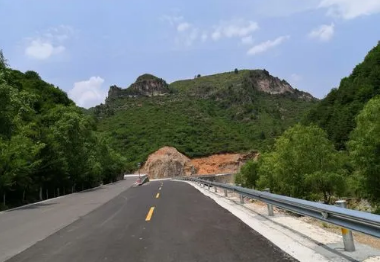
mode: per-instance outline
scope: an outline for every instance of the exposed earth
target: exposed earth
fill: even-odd
[[[243,154],[236,153],[232,154],[218,154],[207,157],[191,159],[179,152],[176,148],[170,147],[164,147],[150,155],[145,163],[139,172],[147,174],[151,178],[162,178],[174,176],[206,175],[212,174],[231,173],[237,173],[242,165],[249,160],[257,158],[259,152],[254,152]]]

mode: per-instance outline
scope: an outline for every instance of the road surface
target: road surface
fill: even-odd
[[[32,261],[45,262],[88,261],[93,262],[102,261],[123,262],[127,261],[136,262],[144,261],[183,262],[223,261],[228,262],[239,261],[243,262],[248,261],[296,261],[263,237],[226,210],[221,207],[187,183],[164,180],[151,182],[140,187],[130,188],[126,190],[98,208],[24,251],[8,260],[8,262],[21,262]],[[70,206],[61,206],[61,215],[69,212]],[[0,235],[3,239],[3,228],[0,227]],[[54,219],[52,214],[48,214]]]
[[[79,218],[94,210],[126,190],[136,181],[136,178],[128,178],[117,183],[103,186],[84,192],[77,193],[54,199],[6,212],[0,212],[0,262],[4,261],[8,258],[20,252],[62,228],[70,224]]]

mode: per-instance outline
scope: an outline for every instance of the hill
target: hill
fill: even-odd
[[[318,101],[307,93],[292,88],[289,83],[272,76],[265,70],[235,70],[237,71],[178,81],[168,84],[163,79],[147,74],[140,77],[130,87],[125,89],[115,86],[110,88],[106,103],[90,109],[98,119],[98,129],[112,137],[114,146],[132,162],[134,168],[135,163],[146,160],[147,156],[164,146],[171,146],[190,157],[206,156],[217,153],[242,152],[257,149],[263,149],[287,128],[300,120],[303,113]]]
[[[371,50],[365,58],[363,62],[357,65],[349,77],[346,77],[341,80],[339,88],[333,90],[308,113],[304,120],[305,123],[315,123],[327,131],[329,138],[333,141],[338,149],[344,149],[350,133],[355,127],[355,118],[369,100],[380,93],[380,43]]]

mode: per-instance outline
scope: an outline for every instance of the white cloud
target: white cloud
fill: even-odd
[[[74,31],[71,27],[61,25],[61,26],[54,28],[49,28],[46,32],[37,34],[38,36],[27,38],[26,41],[25,54],[27,57],[39,60],[44,60],[48,59],[54,55],[57,55],[62,53],[67,49],[63,44],[66,40],[70,38]]]
[[[28,57],[40,60],[44,60],[50,58],[52,55],[59,54],[65,51],[65,47],[60,45],[58,46],[53,46],[50,42],[39,39],[35,39],[37,40],[32,40],[26,48],[25,53]]]
[[[225,21],[224,21],[219,24],[215,29],[211,37],[216,41],[222,38],[223,37],[227,38],[238,37],[244,37],[259,29],[259,27],[257,23],[252,21],[246,21],[242,19],[237,20]]]
[[[334,34],[334,29],[335,25],[333,23],[329,25],[322,25],[318,28],[315,29],[309,33],[309,37],[311,38],[315,38],[325,42],[329,41],[333,36]]]
[[[178,24],[177,29],[178,32],[183,32],[189,29],[191,26],[189,23],[185,22]]]
[[[182,45],[184,45],[188,47],[192,45],[199,37],[199,31],[197,28],[191,27],[185,32],[179,33],[179,34],[176,38],[176,43]]]
[[[280,37],[279,37],[274,40],[269,40],[265,42],[263,42],[255,46],[248,50],[247,54],[250,55],[254,55],[262,53],[277,46],[281,44],[285,41],[291,37],[289,36],[282,36]]]
[[[321,0],[320,5],[319,3],[319,8],[327,8],[327,15],[333,16],[340,17],[344,19],[353,19],[362,16],[370,15],[380,13],[380,0]]]
[[[290,77],[290,79],[293,83],[297,83],[301,81],[302,81],[302,76],[295,73],[293,73]]]
[[[106,91],[102,89],[102,85],[105,80],[98,76],[94,76],[89,79],[84,81],[81,81],[74,83],[74,87],[68,92],[70,98],[75,101],[77,105],[85,108],[89,108],[104,102],[107,95]]]
[[[161,17],[160,18],[161,21],[166,21],[173,26],[177,25],[180,22],[184,19],[182,16],[173,16],[165,15]]]
[[[253,44],[254,41],[252,36],[251,35],[249,36],[243,37],[241,40],[242,44],[246,45],[250,45]]]
[[[169,23],[172,27],[176,29],[176,34],[174,37],[176,44],[188,46],[192,46],[194,42],[199,41],[205,42],[210,38],[216,41],[222,38],[241,38],[242,44],[253,44],[253,37],[249,35],[260,28],[256,22],[240,19],[220,22],[218,25],[211,27],[211,29],[194,25],[194,23],[187,22],[182,16],[164,16],[160,18],[160,19]]]
[[[213,40],[219,40],[222,36],[222,35],[220,31],[217,31],[213,32],[211,36]]]
[[[181,16],[168,16],[166,15],[159,18],[163,21],[169,22],[170,25],[176,28],[176,32],[177,34],[174,39],[175,39],[176,44],[180,45],[191,46],[196,40],[200,38],[204,41],[205,41],[205,32],[201,37],[200,34],[200,29],[190,23],[189,23]],[[206,33],[206,37],[207,39],[207,35]]]

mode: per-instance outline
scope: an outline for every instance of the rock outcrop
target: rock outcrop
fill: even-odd
[[[127,90],[131,93],[138,96],[147,96],[149,97],[162,95],[169,94],[170,92],[169,86],[166,82],[165,80],[161,79],[149,74],[145,74],[137,78],[136,82],[130,86]]]
[[[149,156],[142,169],[140,172],[146,173],[150,178],[162,178],[180,176],[185,176],[187,172],[191,170],[191,162],[189,158],[179,152],[175,148],[171,147],[164,147]]]
[[[306,100],[316,100],[311,94],[304,92],[298,90],[294,88],[285,80],[281,80],[277,77],[272,76],[268,71],[264,69],[265,70],[252,70],[250,73],[249,81],[252,83],[253,87],[260,91],[274,95],[282,94],[286,94],[293,95],[298,98]]]
[[[138,77],[136,81],[131,86],[126,89],[121,88],[115,85],[110,87],[108,94],[107,101],[113,100],[118,98],[129,97],[136,97],[143,96],[150,97],[163,95],[170,94],[171,92],[168,85],[165,80],[161,79],[149,74],[145,74],[139,77]]]

